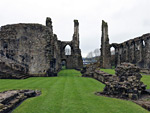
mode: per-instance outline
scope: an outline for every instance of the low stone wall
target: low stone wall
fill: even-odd
[[[0,113],[6,113],[10,112],[15,108],[23,101],[28,98],[37,96],[41,94],[41,93],[40,91],[28,90],[9,90],[11,91],[7,91],[0,93]]]
[[[150,69],[140,69],[140,72],[146,74],[150,74]]]
[[[83,74],[82,77],[90,77],[95,79],[105,84],[107,84],[107,82],[109,82],[110,81],[110,78],[111,80],[115,78],[114,75],[109,74],[99,70],[99,69],[97,69],[88,73],[88,72],[87,72]],[[112,78],[112,79],[111,78]]]
[[[91,77],[98,80],[106,85],[102,93],[102,94],[107,95],[112,95],[119,98],[131,99],[136,100],[140,98],[143,91],[145,91],[146,87],[140,80],[142,76],[141,76],[139,68],[134,65],[130,63],[123,63],[115,69],[116,73],[116,75],[107,74],[107,73],[100,71],[99,68],[98,68],[93,65],[91,65],[86,68],[82,71],[83,77]]]

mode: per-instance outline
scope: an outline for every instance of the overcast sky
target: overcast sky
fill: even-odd
[[[39,23],[45,25],[45,21],[46,17],[51,17],[53,22],[53,29],[55,34],[57,34],[59,40],[68,41],[72,39],[73,33],[73,20],[78,18],[79,22],[80,42],[80,46],[82,53],[84,57],[91,51],[97,48],[100,48],[101,32],[101,20],[105,20],[108,24],[110,43],[119,43],[127,40],[133,38],[137,37],[150,32],[150,0],[1,0],[0,5],[0,27],[7,24],[22,23]]]

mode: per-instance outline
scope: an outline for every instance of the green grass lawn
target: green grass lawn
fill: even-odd
[[[115,70],[113,69],[99,69],[102,71],[107,73],[115,75],[113,74],[115,74]]]
[[[0,91],[3,91],[11,89],[37,89],[42,91],[42,93],[40,96],[28,99],[23,102],[13,113],[148,113],[148,111],[139,106],[132,102],[118,99],[111,98],[100,96],[96,96],[94,93],[98,91],[102,91],[104,87],[104,85],[96,80],[91,78],[80,77],[81,75],[78,71],[74,70],[63,70],[59,72],[59,76],[57,77],[34,77],[23,80],[8,80],[0,79]]]

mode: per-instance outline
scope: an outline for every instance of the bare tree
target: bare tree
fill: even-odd
[[[87,58],[92,58],[93,56],[93,52],[89,52],[87,55]]]
[[[98,48],[94,50],[94,53],[95,57],[100,56],[100,48],[99,50]]]

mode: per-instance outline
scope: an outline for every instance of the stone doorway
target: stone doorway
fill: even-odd
[[[67,63],[65,59],[62,59],[61,63],[61,67],[62,69],[66,69],[67,67]]]

